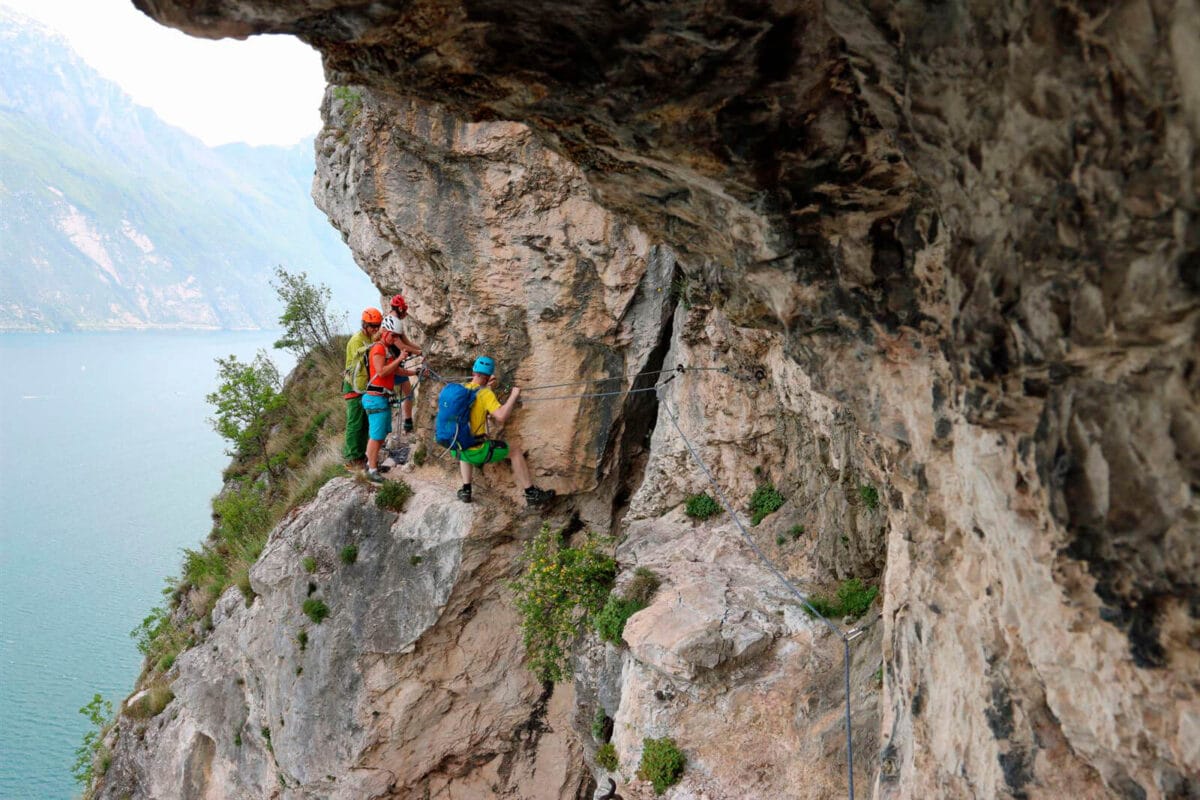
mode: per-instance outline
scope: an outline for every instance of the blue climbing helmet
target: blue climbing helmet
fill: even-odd
[[[495,366],[495,361],[491,357],[485,356],[481,356],[476,359],[472,368],[472,372],[483,374],[490,376],[494,374]]]

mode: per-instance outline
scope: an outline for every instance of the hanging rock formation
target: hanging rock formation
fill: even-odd
[[[771,479],[788,501],[752,532],[758,545],[808,589],[851,576],[882,584],[882,621],[854,643],[851,690],[858,792],[879,797],[1200,797],[1200,377],[1196,370],[1200,272],[1196,145],[1200,135],[1200,4],[1192,0],[1097,3],[641,3],[617,4],[136,0],[154,18],[200,36],[294,33],[322,51],[330,80],[313,193],[381,290],[411,298],[417,339],[434,342],[433,363],[447,376],[488,350],[520,384],[540,385],[681,366],[730,369],[678,374],[658,393],[525,404],[510,434],[529,450],[538,481],[568,494],[558,525],[574,510],[590,529],[619,533],[622,569],[647,564],[665,578],[652,606],[629,620],[626,651],[586,639],[576,657],[576,679],[545,696],[520,669],[515,619],[502,585],[531,523],[508,516],[506,473],[488,473],[488,520],[464,522],[445,470],[428,465],[412,479],[421,502],[385,532],[420,527],[445,570],[344,586],[345,618],[395,620],[395,628],[351,626],[327,641],[327,666],[295,678],[289,621],[303,576],[275,559],[309,516],[362,514],[361,490],[335,483],[280,531],[252,577],[261,596],[246,610],[227,598],[209,641],[179,660],[174,702],[137,737],[122,736],[103,797],[158,796],[151,787],[202,786],[181,796],[576,797],[590,786],[588,721],[597,704],[611,715],[622,774],[631,778],[644,736],[674,736],[690,764],[673,797],[831,797],[845,791],[839,642],[802,614],[724,518],[696,525],[678,510],[686,495],[709,489],[674,421],[741,511],[755,485]],[[318,755],[255,746],[231,751],[232,719],[269,727],[278,712],[286,730],[321,724],[330,748]],[[461,658],[493,652],[482,687],[459,690]],[[404,571],[404,550],[378,552],[372,569]],[[340,710],[304,720],[307,706],[336,691]],[[224,646],[258,626],[256,651]]]

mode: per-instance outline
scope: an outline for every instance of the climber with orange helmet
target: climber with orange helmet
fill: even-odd
[[[400,323],[406,318],[409,306],[402,295],[396,294],[391,299],[389,316],[396,320],[397,326],[395,335],[396,345],[399,349],[413,355],[420,355],[423,350],[406,336]],[[403,424],[403,430],[410,433],[413,429],[412,406],[407,377],[398,374],[397,381],[400,385],[399,390],[400,396],[404,398],[402,402]]]
[[[367,361],[367,353],[378,335],[383,318],[379,309],[371,307],[362,312],[360,330],[354,333],[347,342],[343,383],[343,396],[346,401],[346,428],[343,455],[347,468],[361,468],[366,462],[366,449],[368,441],[368,420],[359,398],[367,386],[369,371]]]

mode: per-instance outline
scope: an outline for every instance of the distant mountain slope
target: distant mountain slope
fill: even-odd
[[[0,191],[0,330],[153,327],[253,328],[273,324],[279,309],[268,279],[277,263],[329,284],[346,306],[365,304],[375,295],[338,235],[308,197],[314,159],[311,139],[290,148],[235,145],[212,148],[161,121],[83,63],[60,38],[36,23],[0,7]]]

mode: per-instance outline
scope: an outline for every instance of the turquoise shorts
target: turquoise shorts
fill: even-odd
[[[363,408],[368,417],[369,439],[383,443],[391,429],[391,411],[389,398],[381,395],[363,394],[361,399]]]

